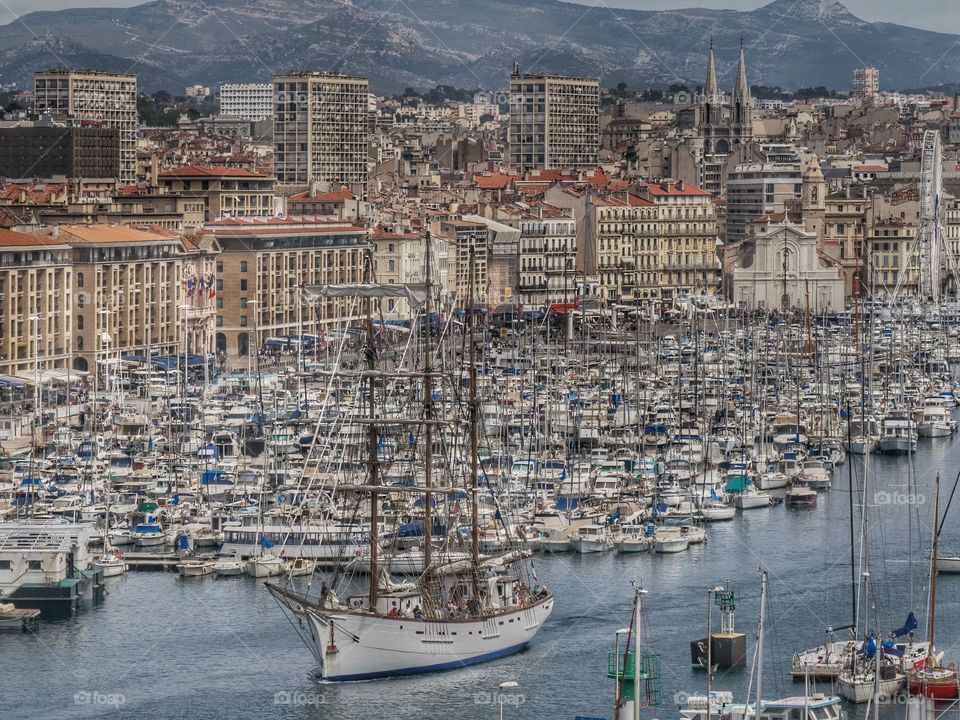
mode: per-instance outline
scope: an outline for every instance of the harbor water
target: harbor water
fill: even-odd
[[[705,672],[691,667],[689,641],[705,636],[708,589],[720,584],[738,591],[737,629],[748,634],[748,659],[755,648],[761,567],[770,572],[763,691],[767,699],[803,693],[803,683],[793,683],[789,674],[792,652],[822,643],[826,628],[851,623],[849,463],[855,477],[863,475],[863,457],[852,456],[833,472],[833,489],[822,492],[815,509],[795,509],[782,505],[742,512],[733,521],[710,524],[707,542],[678,555],[540,554],[532,559],[539,579],[556,593],[556,610],[526,652],[466,669],[424,675],[339,684],[317,681],[315,661],[284,614],[260,582],[248,577],[185,580],[170,572],[133,572],[108,581],[107,597],[64,620],[42,622],[38,633],[0,633],[1,717],[21,719],[110,717],[135,719],[318,718],[361,720],[387,718],[498,718],[498,685],[509,680],[519,684],[504,694],[505,718],[612,718],[615,687],[605,674],[616,631],[630,624],[633,580],[645,587],[642,640],[646,649],[661,654],[662,705],[641,711],[645,718],[675,718],[686,697],[705,692]],[[923,439],[915,456],[869,456],[868,526],[871,578],[869,627],[884,634],[901,625],[911,609],[918,613],[918,637],[925,637],[935,476],[942,473],[944,508],[960,466],[960,444],[947,439]],[[960,575],[939,576],[937,646],[946,652],[945,663],[960,656]],[[712,687],[733,691],[736,701],[746,700],[749,668],[718,672]],[[941,536],[942,554],[956,554],[960,549],[955,507],[948,511]],[[880,709],[883,718],[902,717],[903,706],[893,703]],[[848,705],[850,718],[862,717],[865,709]],[[859,547],[861,517],[856,514],[854,536]],[[829,683],[815,688],[830,693]]]

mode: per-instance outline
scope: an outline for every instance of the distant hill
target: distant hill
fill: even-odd
[[[709,39],[714,41],[722,84],[732,86],[737,51],[742,38],[747,55],[750,83],[791,89],[821,85],[836,89],[849,89],[853,68],[866,64],[880,68],[882,87],[896,89],[954,82],[960,75],[960,37],[885,23],[869,23],[854,16],[837,0],[777,0],[753,11],[712,10],[630,11],[544,0],[167,0],[158,0],[126,9],[93,8],[31,13],[0,30],[0,82],[31,86],[34,70],[63,65],[85,66],[139,73],[144,90],[233,81],[262,81],[290,69],[333,70],[369,76],[374,92],[393,92],[408,86],[423,88],[438,85],[493,89],[505,86],[514,58],[520,61],[522,70],[591,75],[611,85],[624,81],[633,88],[684,83],[694,88],[703,82]]]

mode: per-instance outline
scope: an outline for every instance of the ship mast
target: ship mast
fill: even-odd
[[[368,435],[370,502],[370,526],[369,530],[370,562],[369,602],[371,611],[375,611],[376,607],[379,578],[378,573],[378,536],[377,529],[379,521],[378,512],[379,494],[376,487],[379,483],[378,470],[378,430],[375,422],[375,405],[374,400],[376,383],[375,370],[376,353],[372,317],[373,298],[368,296],[366,300],[366,317],[367,345],[364,352],[369,374],[367,391],[369,424]],[[368,250],[366,257],[366,271],[368,282],[372,281],[372,258]]]
[[[425,541],[423,550],[424,554],[424,570],[428,573],[431,566],[432,556],[432,479],[433,450],[432,445],[432,382],[431,373],[432,357],[431,337],[432,331],[431,305],[431,235],[428,230],[425,237],[425,283],[426,287],[424,311],[424,324],[423,399],[423,411],[426,422],[424,430],[425,438],[425,494],[424,529]]]
[[[470,392],[469,396],[470,416],[470,468],[471,498],[471,556],[473,572],[474,597],[479,610],[479,580],[478,576],[479,558],[478,496],[478,413],[475,328],[476,324],[475,291],[475,249],[471,244],[469,258],[469,307],[470,319],[469,342],[469,380]]]
[[[935,622],[937,590],[937,575],[938,543],[940,528],[939,510],[940,506],[940,476],[938,472],[936,479],[936,492],[934,512],[934,529],[931,555],[930,586],[929,630],[928,641],[930,649],[930,658],[936,663],[935,646]]]

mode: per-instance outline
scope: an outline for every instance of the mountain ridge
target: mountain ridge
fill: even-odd
[[[88,59],[140,73],[142,90],[175,89],[179,85],[268,80],[272,75],[296,69],[333,70],[369,76],[373,92],[394,92],[408,86],[424,88],[441,84],[492,89],[506,87],[513,60],[519,58],[523,72],[574,73],[599,77],[604,84],[627,83],[630,87],[663,86],[679,82],[695,88],[703,82],[708,45],[713,38],[722,85],[731,86],[741,39],[747,56],[750,83],[794,89],[801,86],[849,87],[853,68],[864,65],[878,66],[885,89],[953,82],[960,74],[960,36],[861,20],[837,0],[775,0],[752,11],[695,8],[676,10],[623,10],[551,0],[369,0],[156,0],[128,8],[86,8],[28,13],[0,30],[0,82],[30,87],[34,70]]]

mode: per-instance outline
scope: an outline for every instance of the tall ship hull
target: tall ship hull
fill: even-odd
[[[336,610],[328,611],[301,605],[297,613],[308,620],[310,648],[320,664],[323,679],[330,681],[352,681],[453,669],[497,659],[524,650],[552,613],[554,598],[549,595],[525,607],[507,610],[481,618],[459,619],[420,619]]]

